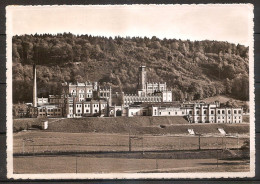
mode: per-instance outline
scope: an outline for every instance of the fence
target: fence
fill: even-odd
[[[186,150],[196,150],[219,149],[238,149],[242,147],[249,138],[243,137],[220,137],[214,136],[210,137],[200,136],[169,136],[135,135],[131,135],[111,134],[106,137],[96,134],[88,137],[80,136],[82,137],[72,138],[67,137],[53,138],[48,137],[44,138],[33,138],[28,141],[25,139],[14,139],[14,152],[19,154],[24,153],[36,153],[59,152],[96,152],[119,151],[132,151],[130,152],[139,151],[163,151]]]

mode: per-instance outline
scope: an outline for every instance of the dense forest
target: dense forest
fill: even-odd
[[[156,37],[149,38],[133,37],[118,37],[112,38],[83,35],[78,36],[68,33],[53,35],[48,34],[38,35],[30,35],[14,36],[12,48],[13,66],[13,99],[14,103],[32,101],[32,64],[37,63],[38,96],[46,97],[50,94],[59,94],[61,89],[61,82],[68,81],[74,82],[93,81],[98,81],[102,84],[107,84],[112,86],[113,92],[125,91],[127,93],[135,93],[137,82],[138,67],[141,65],[147,65],[148,78],[150,82],[167,82],[168,87],[172,89],[174,100],[197,100],[221,94],[229,95],[236,99],[245,100],[249,100],[249,58],[248,54],[249,48],[242,45],[237,45],[226,42],[212,41],[196,41],[169,39],[165,39],[161,40]]]

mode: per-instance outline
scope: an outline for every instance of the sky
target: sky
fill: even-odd
[[[66,32],[70,32],[74,34],[90,34],[96,36],[104,36],[108,37],[121,36],[129,36],[150,37],[155,36],[161,39],[167,38],[172,40],[172,38],[186,40],[211,40],[226,41],[237,44],[250,45],[250,38],[253,33],[252,31],[253,9],[252,5],[246,4],[226,4],[224,5],[135,5],[85,6],[9,6],[7,9],[7,21],[10,25],[9,34],[15,35],[49,33],[54,34]]]

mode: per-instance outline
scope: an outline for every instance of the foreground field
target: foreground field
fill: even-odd
[[[94,133],[77,133],[33,131],[26,131],[24,132],[14,133],[14,143],[13,141],[14,149],[13,148],[14,154],[29,153],[65,152],[79,152],[102,151],[129,151],[130,148],[133,151],[170,150],[182,150],[213,149],[240,148],[250,139],[246,136],[233,137],[211,136],[178,136],[164,135],[158,136],[148,135],[118,134]]]
[[[118,158],[101,158],[66,156],[61,156],[57,157],[20,157],[14,158],[14,173],[20,174],[25,173],[112,173],[119,173],[130,172],[134,173],[157,172],[222,172],[226,172],[230,171],[235,172],[249,171],[249,165],[248,161],[237,161],[210,159],[140,159]]]
[[[225,172],[229,171],[236,172],[249,170],[249,152],[240,149],[249,139],[247,135],[239,135],[239,137],[230,137],[202,136],[174,135],[162,135],[158,136],[150,135],[120,134],[98,133],[78,133],[39,131],[25,131],[14,133],[14,140],[13,144],[14,148],[14,173],[96,173],[119,172],[214,172]]]
[[[249,170],[249,153],[247,149],[241,149],[249,146],[249,124],[188,124],[185,119],[181,117],[176,118],[151,118],[147,117],[129,118],[122,117],[120,118],[94,118],[64,119],[60,118],[54,119],[49,119],[49,126],[47,130],[31,129],[35,125],[39,126],[42,120],[36,119],[23,119],[14,121],[14,129],[19,130],[13,134],[14,172],[17,173],[96,173],[119,172],[145,173],[156,172],[236,172]],[[222,128],[226,131],[227,135],[223,136],[217,128]],[[193,129],[196,135],[189,135],[188,129]]]

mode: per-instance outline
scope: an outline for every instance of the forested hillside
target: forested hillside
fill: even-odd
[[[241,100],[248,100],[249,96],[249,64],[248,47],[217,41],[196,41],[169,39],[165,39],[161,40],[155,37],[150,38],[128,37],[124,38],[120,37],[110,38],[86,35],[76,36],[69,33],[54,35],[32,35],[14,36],[12,49],[13,65],[13,91],[14,103],[25,101],[25,102],[32,101],[32,64],[37,63],[38,97],[45,97],[49,94],[59,94],[61,89],[60,84],[65,81],[98,81],[104,84],[106,83],[113,86],[113,92],[120,91],[124,91],[128,93],[134,93],[137,85],[138,67],[146,64],[148,72],[148,79],[152,82],[166,81],[169,87],[172,88],[174,100],[192,99],[195,100],[222,94],[228,95]]]

